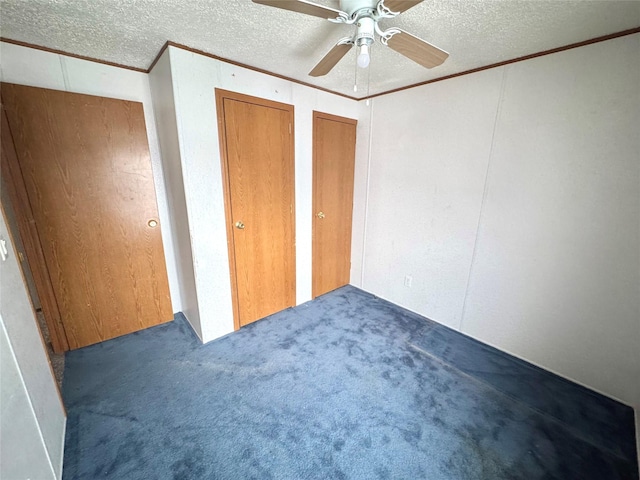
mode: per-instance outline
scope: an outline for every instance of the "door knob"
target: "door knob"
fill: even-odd
[[[150,219],[147,223],[149,227],[154,228],[158,225],[158,222],[154,219]]]
[[[321,211],[316,214],[316,216],[320,219],[321,219],[325,218],[325,214]]]
[[[239,221],[235,223],[235,227],[239,229],[243,229],[245,228],[245,224],[241,221]]]

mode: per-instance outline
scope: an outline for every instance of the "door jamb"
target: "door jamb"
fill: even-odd
[[[59,353],[69,350],[68,342],[50,277],[50,273],[45,259],[38,231],[35,223],[22,172],[14,147],[13,137],[5,110],[2,104],[2,125],[1,140],[4,148],[0,166],[9,195],[10,202],[15,215],[18,226],[18,232],[24,246],[26,259],[34,280],[34,284],[41,304],[42,312],[50,334],[53,351]]]

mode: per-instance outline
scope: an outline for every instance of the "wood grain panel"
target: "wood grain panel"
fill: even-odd
[[[325,19],[334,19],[340,16],[341,11],[311,2],[300,1],[296,0],[252,0],[255,3],[283,9],[308,15],[315,16]]]
[[[159,222],[143,110],[140,103],[16,85],[2,84],[2,94],[26,188],[70,349],[98,342],[171,320],[172,314],[160,227],[151,228],[147,223],[151,219]]]
[[[236,320],[236,329],[295,304],[295,244],[293,132],[293,107],[252,97],[216,90],[222,159],[227,195],[227,220],[230,243],[230,256]],[[243,222],[244,229],[235,228],[236,222]]]
[[[331,49],[309,73],[309,76],[316,77],[325,75],[331,71],[337,64],[350,50],[353,46],[353,43],[338,43]]]
[[[352,215],[356,133],[357,121],[314,111],[313,124],[313,206],[314,210],[313,227],[313,242],[312,265],[313,271],[312,292],[314,298],[349,283],[350,279]],[[319,216],[320,211],[324,217]]]
[[[400,30],[400,33],[395,34],[387,41],[387,45],[392,49],[426,68],[432,68],[442,64],[448,58],[449,54],[437,47],[407,32]]]
[[[389,10],[393,12],[400,13],[404,12],[422,2],[424,0],[385,0],[385,5]]]

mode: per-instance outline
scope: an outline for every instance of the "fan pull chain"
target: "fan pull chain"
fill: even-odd
[[[366,96],[369,97],[370,87],[370,86],[371,66],[369,66],[367,74],[367,91]],[[372,58],[373,48],[370,48],[370,53],[369,51],[370,58]],[[367,105],[369,104],[369,100],[366,101]],[[373,44],[370,46],[373,47]]]
[[[357,86],[358,68],[357,62],[358,61],[354,62],[354,82],[353,91],[356,92],[357,92]],[[357,54],[357,48],[356,50],[356,56]],[[357,60],[357,55],[356,58]]]

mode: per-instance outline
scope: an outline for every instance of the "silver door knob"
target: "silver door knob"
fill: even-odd
[[[245,228],[245,224],[241,221],[239,221],[235,223],[235,227],[239,229],[243,229]]]

